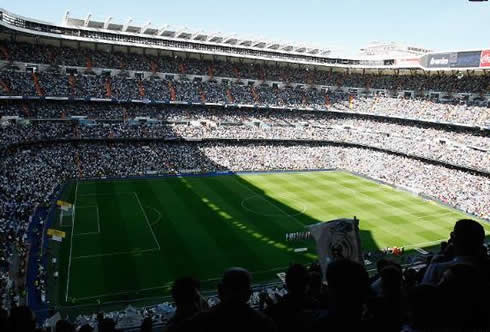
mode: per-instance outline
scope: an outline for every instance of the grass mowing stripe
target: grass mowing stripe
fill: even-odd
[[[305,225],[297,219],[292,215],[291,215],[286,212],[280,207],[266,199],[264,195],[260,195],[259,197],[282,213],[286,216],[290,218],[301,227],[304,227]],[[240,184],[242,187],[246,189],[250,192],[255,194],[259,194],[257,192],[244,185],[237,180],[235,178],[236,183]]]
[[[241,265],[253,272],[257,282],[265,282],[275,278],[275,273],[292,262],[308,263],[315,259],[313,241],[285,242],[284,233],[304,230],[304,225],[341,217],[358,216],[361,220],[361,236],[363,248],[369,250],[389,246],[420,247],[436,243],[448,236],[452,225],[451,218],[462,217],[461,213],[423,200],[411,194],[345,172],[302,172],[298,173],[232,175],[211,177],[175,177],[138,180],[124,180],[83,183],[67,187],[67,193],[76,193],[77,206],[98,204],[102,234],[87,235],[83,241],[74,238],[62,244],[59,287],[66,288],[53,303],[61,306],[69,304],[68,300],[76,297],[81,304],[101,302],[151,298],[168,295],[171,282],[180,276],[192,275],[204,281],[203,289],[215,289],[216,282],[226,267]],[[69,262],[70,246],[72,253],[104,255]],[[95,216],[87,210],[72,223],[72,237],[75,224]],[[266,215],[255,214],[242,208],[242,200],[252,196],[246,207]],[[127,253],[113,256],[105,255],[118,246]],[[161,251],[149,249],[147,244],[155,243],[155,238],[160,246]],[[308,247],[306,254],[294,253],[294,248]],[[71,263],[70,273],[71,279],[68,286],[68,270],[61,267]],[[151,252],[132,251],[137,248]]]

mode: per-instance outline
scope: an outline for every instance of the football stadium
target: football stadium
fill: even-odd
[[[438,50],[394,42],[374,42],[351,56],[334,47],[316,47],[306,40],[300,43],[194,30],[170,25],[137,24],[131,19],[77,17],[67,10],[60,23],[48,23],[35,15],[28,17],[0,8],[0,331],[349,331],[483,330],[490,329],[490,54],[488,42],[477,49]]]

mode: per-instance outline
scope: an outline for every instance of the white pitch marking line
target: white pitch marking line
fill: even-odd
[[[159,215],[157,219],[155,220],[157,221],[152,222],[151,225],[152,226],[156,225],[162,218],[162,214],[161,213],[158,209],[152,207],[148,207],[146,208],[150,208],[155,211]]]
[[[115,252],[111,253],[99,254],[90,255],[80,256],[73,257],[73,260],[77,260],[82,259],[99,257],[114,256],[130,254],[137,254],[149,252],[159,251],[161,249],[157,248],[151,248],[153,249],[148,249],[136,251]]]
[[[153,236],[154,240],[158,247],[158,250],[161,250],[160,245],[153,230],[151,226],[145,210],[144,211],[143,205],[142,205],[138,195],[136,192],[133,192],[145,217],[147,224]]]
[[[88,205],[79,207],[76,209],[91,209],[95,208],[97,213],[97,226],[98,230],[94,232],[77,233],[75,236],[83,235],[100,234],[101,230],[100,224],[99,209],[97,204],[95,205]]]
[[[426,242],[415,244],[404,246],[404,248],[412,249],[421,247],[422,246],[434,245],[439,243],[443,241],[447,241],[449,238],[450,237],[438,240]]]
[[[91,196],[107,196],[122,195],[126,194],[127,195],[134,194],[134,192],[113,192],[111,193],[93,193],[81,194],[80,197]]]
[[[271,202],[264,198],[259,194],[243,184],[239,181],[234,178],[232,179],[239,184],[241,186],[245,188],[252,193],[253,193],[258,196],[263,200],[270,204],[270,205],[274,207],[280,211],[286,216],[292,219],[293,219],[294,222],[298,224],[303,228],[306,226],[298,220],[294,215],[290,215],[288,214],[283,210],[282,209]]]
[[[171,283],[168,283],[168,284],[160,286],[153,287],[133,290],[127,290],[111,293],[107,293],[94,296],[78,298],[75,298],[79,301],[103,297],[107,297],[112,296],[138,292],[151,290],[165,288],[165,287],[169,287]],[[284,267],[280,267],[267,270],[258,271],[254,272],[250,272],[252,275],[257,274],[265,273],[282,270],[285,271],[288,267],[286,266]],[[213,278],[201,280],[201,283],[212,281],[220,280],[222,278],[220,277],[216,278]]]
[[[72,227],[70,239],[69,264],[68,262],[68,266],[67,281],[65,296],[65,301],[68,301],[69,290],[70,274],[72,258],[73,238],[75,230],[75,221],[76,205],[78,190],[78,180],[76,183],[75,197],[73,205],[72,223]]]

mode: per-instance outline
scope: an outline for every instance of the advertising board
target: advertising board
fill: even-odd
[[[458,52],[457,55],[456,60],[454,63],[450,63],[450,66],[456,68],[478,67],[480,64],[480,59],[481,51],[470,51],[466,52]]]
[[[399,67],[408,68],[419,67],[421,63],[421,59],[419,58],[404,58],[400,59],[396,59],[395,62],[396,66]]]
[[[427,67],[430,68],[447,68],[451,66],[451,64],[453,64],[457,62],[457,53],[440,53],[436,54],[432,54],[428,55],[427,62]]]
[[[490,67],[490,50],[484,50],[481,52],[480,63],[480,67]]]

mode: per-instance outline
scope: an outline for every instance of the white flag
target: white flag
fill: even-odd
[[[316,242],[317,250],[320,264],[324,273],[328,264],[333,261],[340,258],[345,258],[363,264],[362,254],[359,231],[359,221],[357,218],[351,219],[342,218],[307,226]]]

